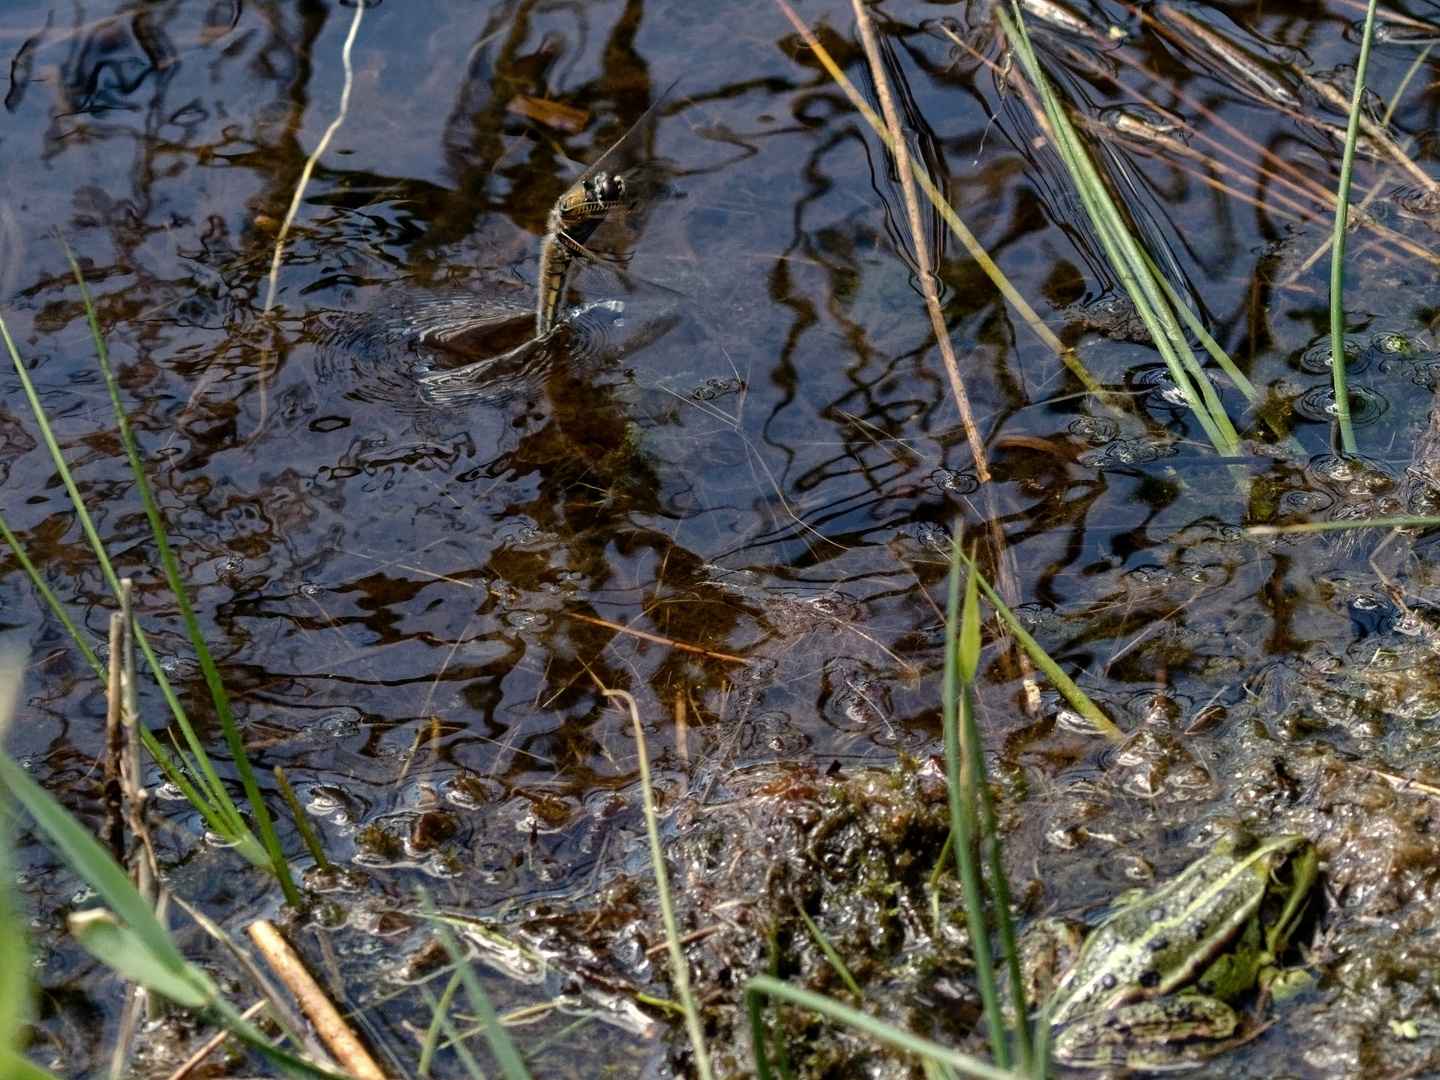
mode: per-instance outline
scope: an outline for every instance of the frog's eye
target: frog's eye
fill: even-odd
[[[1138,979],[1139,985],[1146,989],[1153,989],[1159,985],[1161,981],[1161,977],[1159,972],[1152,970],[1147,970],[1140,975]]]

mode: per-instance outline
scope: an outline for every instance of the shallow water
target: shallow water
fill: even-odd
[[[364,12],[348,114],[316,171],[282,261],[274,314],[263,314],[272,245],[306,158],[336,113],[351,8],[320,3],[171,2],[92,6],[10,3],[0,14],[11,78],[0,128],[0,301],[97,521],[198,716],[202,686],[150,551],[56,229],[84,264],[178,552],[258,766],[284,765],[337,858],[367,877],[297,935],[344,978],[391,1067],[411,1071],[427,1012],[384,968],[424,936],[400,917],[421,881],[445,907],[513,925],[543,904],[580,909],[621,870],[643,876],[632,733],[599,686],[634,692],[664,781],[686,806],[723,798],[736,771],[782,761],[853,770],[938,751],[940,610],[950,536],[1001,522],[1027,626],[1134,740],[1119,752],[1073,726],[1053,694],[1029,707],[1013,662],[992,644],[981,694],[1019,877],[1046,881],[1032,909],[1074,912],[1179,869],[1225,824],[1305,831],[1320,843],[1332,889],[1314,956],[1321,988],[1253,1048],[1255,1070],[1342,1077],[1425,1059],[1440,1031],[1430,946],[1398,950],[1401,932],[1433,940],[1436,869],[1422,858],[1431,804],[1374,780],[1376,771],[1436,781],[1433,541],[1250,537],[1254,522],[1390,514],[1425,504],[1438,270],[1408,247],[1440,250],[1417,179],[1362,159],[1356,184],[1389,234],[1353,233],[1347,305],[1355,345],[1362,463],[1337,456],[1327,405],[1327,326],[1329,216],[1303,195],[1304,177],[1333,189],[1338,143],[1314,121],[1344,123],[1321,91],[1346,81],[1363,4],[1165,5],[1165,31],[1119,6],[1076,5],[1077,25],[1036,22],[1037,43],[1064,88],[1102,123],[1148,118],[1133,90],[1239,152],[1230,174],[1198,136],[1153,153],[1121,134],[1099,144],[1141,233],[1263,395],[1258,410],[1218,379],[1253,454],[1221,464],[1172,392],[1029,109],[958,38],[993,62],[1001,51],[985,4],[886,4],[880,24],[916,150],[1010,279],[1125,407],[1097,403],[930,219],[947,320],[995,477],[979,486],[915,281],[899,185],[881,149],[772,4],[386,2]],[[437,356],[405,328],[484,309],[529,311],[538,241],[554,198],[682,75],[643,133],[668,187],[609,252],[619,264],[580,270],[570,328],[522,364],[439,383],[472,355]],[[7,745],[79,813],[96,812],[104,699],[13,563],[3,564],[0,625],[32,658],[26,709]],[[68,1077],[98,1070],[118,1022],[118,988],[60,938],[78,887],[37,844],[20,853],[44,968],[35,1057]],[[97,643],[110,605],[11,375],[0,411],[0,508]],[[239,925],[280,905],[276,889],[206,843],[185,803],[162,799],[176,890]],[[525,1031],[538,1075],[626,1075],[663,1066],[640,1020],[588,1024],[583,1054],[555,1016]],[[1392,121],[1433,176],[1434,61],[1426,59]],[[1397,21],[1374,53],[1371,84],[1388,101],[1425,35]],[[848,5],[805,5],[805,18],[868,87]],[[587,114],[575,133],[511,112],[517,95],[556,99]],[[1247,70],[1192,51],[1191,15],[1257,62]],[[1261,146],[1296,165],[1299,190],[1254,174]],[[558,993],[495,977],[501,1006]],[[1422,1036],[1386,1042],[1384,1018],[1415,1015]],[[1396,858],[1383,865],[1354,846],[1384,830]]]

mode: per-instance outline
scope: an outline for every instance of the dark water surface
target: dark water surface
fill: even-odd
[[[1179,406],[1025,101],[934,20],[993,62],[1002,54],[987,5],[896,2],[875,9],[916,151],[1005,273],[1129,411],[1090,398],[952,239],[930,221],[947,320],[995,475],[983,498],[915,280],[903,203],[891,162],[772,3],[384,1],[363,14],[349,114],[314,173],[284,256],[274,313],[263,314],[272,246],[306,159],[337,112],[350,7],[307,0],[135,0],[90,4],[14,1],[0,6],[10,81],[0,122],[0,303],[120,571],[138,579],[142,617],[200,718],[203,686],[159,575],[56,230],[84,263],[178,553],[258,767],[285,766],[336,858],[369,876],[294,934],[347,991],[396,1074],[413,1069],[429,1011],[398,979],[403,957],[425,936],[406,915],[419,882],[445,907],[499,922],[584,901],[622,870],[644,877],[633,735],[599,685],[634,693],[667,791],[693,806],[722,801],[737,770],[783,761],[846,770],[938,751],[942,583],[951,533],[998,516],[1030,629],[1134,740],[1118,751],[1072,724],[1053,695],[1029,706],[1009,655],[991,646],[982,704],[1027,911],[1078,911],[1181,868],[1224,826],[1305,832],[1320,843],[1331,891],[1312,951],[1319,987],[1254,1049],[1256,1075],[1348,1076],[1425,1061],[1439,1033],[1431,803],[1374,778],[1381,772],[1439,780],[1433,543],[1363,539],[1255,539],[1246,524],[1427,509],[1425,425],[1440,366],[1430,329],[1440,305],[1436,266],[1396,242],[1440,251],[1424,190],[1405,171],[1361,159],[1356,190],[1391,233],[1354,232],[1347,306],[1367,412],[1359,461],[1337,457],[1325,404],[1327,311],[1330,214],[1254,167],[1262,147],[1331,192],[1338,154],[1325,84],[1348,96],[1363,4],[1171,4],[1244,52],[1274,84],[1186,49],[1197,38],[1115,4],[1075,4],[1076,28],[1036,21],[1037,43],[1064,88],[1098,124],[1164,119],[1133,90],[1239,152],[1222,170],[1215,145],[1178,135],[1160,152],[1113,134],[1096,142],[1145,241],[1262,393],[1258,411],[1217,377],[1254,454],[1227,469]],[[621,267],[581,269],[570,306],[583,308],[542,356],[455,389],[434,377],[476,358],[416,344],[417,331],[474,310],[529,311],[540,235],[556,197],[681,77],[637,134],[666,191],[631,220]],[[32,657],[24,709],[7,745],[79,814],[96,814],[104,697],[12,559],[0,565],[0,629]],[[41,846],[19,853],[42,958],[35,1058],[69,1077],[100,1073],[119,1017],[119,985],[63,939],[63,916],[85,897]],[[0,508],[97,645],[111,605],[12,375],[0,377]],[[174,889],[236,928],[279,908],[273,884],[203,838],[199,817],[161,791]],[[625,1076],[670,1068],[633,1008],[572,1033],[568,1015],[518,1030],[538,1076]],[[1391,126],[1435,177],[1436,61],[1424,61]],[[799,9],[869,92],[849,5],[828,1]],[[1387,103],[1426,35],[1399,21],[1374,55],[1371,84]],[[517,94],[580,109],[581,130],[567,133],[514,112]],[[536,1000],[519,981],[488,981],[506,1008]],[[1419,1038],[1393,1036],[1385,1021],[1414,1017]],[[436,1074],[462,1075],[448,1051]]]

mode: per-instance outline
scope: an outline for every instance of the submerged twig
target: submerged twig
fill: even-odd
[[[165,1080],[184,1080],[233,1034],[228,1030],[222,1030],[213,1036],[171,1073]],[[241,1018],[247,1021],[252,1020],[268,1005],[263,996],[241,1013]]]
[[[971,448],[979,481],[986,484],[991,477],[983,443],[960,372],[939,300],[935,277],[931,270],[929,248],[925,234],[908,147],[885,73],[873,25],[862,0],[851,0],[889,136],[889,144],[901,183],[922,292],[939,349]]]

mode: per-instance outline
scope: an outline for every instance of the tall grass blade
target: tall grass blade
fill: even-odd
[[[903,1030],[860,1011],[771,976],[761,975],[751,979],[747,986],[747,1001],[753,1025],[758,1014],[751,1004],[758,996],[762,995],[814,1011],[838,1023],[846,1025],[896,1049],[948,1066],[961,1074],[983,1080],[1017,1080],[1019,1074],[945,1047]],[[757,1055],[757,1071],[763,1080],[769,1080],[771,1074],[758,1068],[760,1059]]]
[[[957,667],[960,680],[959,723],[968,800],[972,807],[978,807],[981,831],[987,842],[991,886],[1002,957],[1006,965],[1012,1008],[1017,1020],[1017,1052],[1020,1070],[1032,1072],[1035,1060],[1011,908],[1011,897],[1003,860],[1003,851],[978,728],[976,702],[973,684],[980,651],[980,618],[976,575],[972,570],[967,576],[957,647]],[[957,529],[957,549],[952,560],[952,567],[960,566]]]
[[[1335,413],[1344,452],[1353,455],[1357,450],[1349,404],[1344,345],[1345,314],[1344,305],[1344,264],[1346,237],[1349,224],[1350,190],[1377,5],[1377,0],[1369,0],[1356,72],[1340,172],[1332,247],[1330,290],[1330,313],[1332,372]]]
[[[991,1050],[998,1065],[1008,1069],[1011,1060],[1005,1024],[997,990],[977,858],[976,813],[973,785],[966,784],[962,770],[960,711],[964,685],[960,662],[960,645],[961,559],[958,529],[950,573],[946,617],[946,634],[942,709],[952,837],[978,986],[990,1035]]]
[[[158,685],[199,766],[188,789],[201,797],[191,801],[210,827],[255,866],[269,867],[271,858],[249,830],[211,764],[145,634],[136,625],[134,633]],[[119,605],[121,597],[120,581],[83,501],[3,317],[0,317],[0,336],[4,340],[43,439],[109,588]],[[142,740],[165,769],[168,755],[147,728],[141,726]],[[95,655],[76,628],[71,636],[87,657]],[[41,592],[59,615],[59,602],[47,588]],[[98,676],[104,679],[104,667],[95,661]],[[171,772],[179,769],[170,761]]]
[[[653,870],[677,995],[684,1010],[687,1032],[695,1057],[696,1070],[702,1080],[712,1080],[709,1056],[698,1011],[690,985],[688,966],[674,914],[649,767],[648,754],[638,707],[632,695],[625,691],[603,689],[605,697],[618,698],[628,706],[636,737],[644,809],[652,859]]]
[[[1193,354],[1164,290],[1151,270],[1150,260],[1130,231],[1124,217],[1040,65],[1027,33],[1019,0],[1011,0],[1014,23],[1001,8],[995,11],[1040,98],[1059,152],[1098,238],[1175,382],[1210,442],[1222,457],[1238,457],[1241,451],[1239,436],[1209,380]]]
[[[1046,676],[1074,710],[1087,720],[1096,732],[1118,743],[1124,741],[1125,735],[1094,703],[1025,629],[969,558],[962,555],[982,592],[1031,660]]]
[[[529,1074],[509,1034],[501,1023],[489,999],[458,942],[433,904],[428,894],[421,890],[422,911],[435,927],[435,931],[461,980],[473,1008],[480,1018],[491,1049],[507,1080],[530,1080]],[[449,1023],[447,1016],[442,1022],[442,1026]],[[454,1042],[457,1036],[446,1033]]]
[[[225,738],[230,750],[272,867],[288,903],[297,908],[301,902],[267,808],[249,763],[219,671],[202,633],[192,607],[141,459],[126,413],[91,296],[73,252],[61,241],[81,295],[94,341],[98,361],[104,376],[122,441],[159,552],[166,577],[210,693]]]

